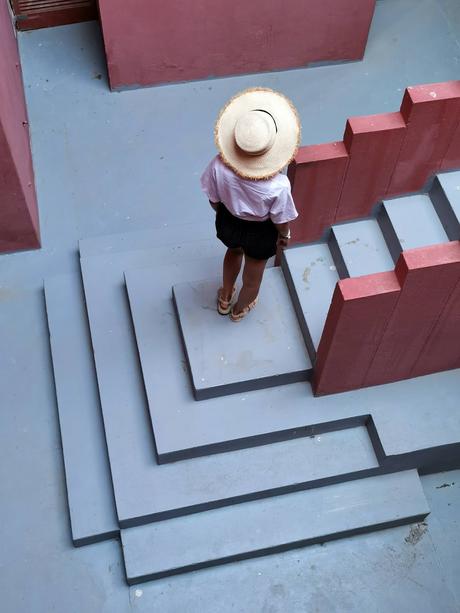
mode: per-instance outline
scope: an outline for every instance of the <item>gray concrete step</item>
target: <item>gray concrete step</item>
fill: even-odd
[[[327,315],[331,302],[334,289],[339,278],[334,261],[326,243],[316,243],[285,250],[282,257],[281,264],[306,345],[313,362],[316,357],[316,352],[322,333]]]
[[[265,271],[256,309],[240,322],[232,322],[229,317],[220,316],[216,310],[216,293],[222,278],[189,281],[172,286],[176,313],[183,340],[195,398],[201,400],[252,390],[309,380],[313,368],[302,337],[297,319],[281,269],[277,267]],[[141,271],[126,274],[128,292],[132,311],[139,309],[144,312],[142,302],[149,299],[149,292]],[[135,325],[139,318],[133,313]],[[160,369],[157,377],[163,376]]]
[[[47,279],[45,283],[45,295],[61,436],[73,544],[78,546],[112,537],[119,533],[108,458],[87,319],[80,275],[63,275]]]
[[[430,198],[446,233],[450,240],[460,240],[460,171],[444,173],[437,176],[430,191]]]
[[[378,223],[375,219],[367,219],[333,226],[329,240],[329,246],[339,274],[341,278],[354,277],[393,270],[394,264]]]
[[[436,244],[447,242],[449,239],[443,227],[429,196],[424,194],[398,198],[384,201],[378,213],[378,220],[394,262],[398,259],[401,251]]]
[[[254,557],[351,535],[422,520],[430,512],[416,471],[409,471],[353,481],[251,502],[120,531],[127,579],[132,584],[233,561]]]

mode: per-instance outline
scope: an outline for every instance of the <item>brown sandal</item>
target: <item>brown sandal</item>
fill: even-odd
[[[256,306],[258,301],[258,297],[256,297],[252,302],[247,305],[241,312],[237,313],[234,312],[234,307],[231,308],[230,313],[230,317],[231,321],[235,322],[239,322],[240,321]]]
[[[234,300],[236,293],[236,285],[233,288],[231,297],[229,301],[224,300],[221,296],[223,288],[219,288],[217,295],[217,309],[219,314],[224,315],[228,315],[232,308],[232,304]]]

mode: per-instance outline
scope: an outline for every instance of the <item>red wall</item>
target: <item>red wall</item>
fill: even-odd
[[[351,118],[347,121],[343,141],[325,144],[301,147],[288,172],[291,181],[293,196],[300,215],[292,227],[293,242],[308,242],[320,239],[325,230],[335,223],[370,215],[374,205],[385,197],[421,190],[431,175],[441,170],[460,168],[460,80],[441,83],[420,85],[407,88],[399,112]]]
[[[10,15],[5,0],[0,0],[0,252],[4,252],[39,247],[39,223],[29,139],[27,116],[17,44],[12,27]]]
[[[394,271],[342,280],[337,284],[318,349],[314,377],[314,388],[317,395],[335,393],[460,367],[460,241],[452,242],[406,251],[401,254]]]
[[[315,61],[355,60],[363,56],[376,0],[195,0],[188,2],[177,0],[158,2],[151,0],[98,0],[105,44],[111,87],[148,85],[227,75],[300,67]]]

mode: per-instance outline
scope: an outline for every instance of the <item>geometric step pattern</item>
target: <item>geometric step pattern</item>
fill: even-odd
[[[423,520],[429,511],[417,472],[412,470],[323,487],[211,511],[195,516],[183,517],[120,531],[127,578],[130,584],[224,563],[286,550],[297,547],[375,530]]]
[[[379,213],[379,221],[385,234],[388,245],[395,263],[401,251],[448,242],[449,240],[429,196],[422,194],[384,201]]]
[[[63,275],[50,278],[45,281],[45,295],[61,436],[72,537],[75,547],[115,536],[119,531],[114,504],[113,491],[97,387],[86,312],[84,304],[80,275]]]
[[[281,265],[290,293],[291,297],[308,351],[313,360],[321,337],[334,290],[339,277],[330,251],[326,243],[317,243],[300,247],[296,247],[284,251],[281,260]]]
[[[171,285],[198,278],[209,278],[219,273],[221,258],[214,240],[128,252],[106,237],[103,255],[95,254],[81,261],[95,354],[102,409],[118,515],[122,522],[126,567],[131,574],[128,559],[143,557],[149,567],[145,545],[136,552],[128,547],[130,535],[136,535],[141,527],[203,525],[209,520],[210,536],[217,511],[229,511],[227,516],[240,523],[241,507],[248,509],[283,498],[330,488],[341,482],[344,492],[360,489],[369,477],[417,466],[436,469],[447,458],[455,463],[456,443],[460,440],[458,419],[449,394],[459,374],[452,372],[334,397],[314,398],[308,381],[196,402],[193,397],[184,363],[179,330],[171,298]],[[137,350],[156,338],[156,360],[164,370],[155,387],[167,401],[150,403],[152,419],[149,423]],[[138,273],[152,292],[150,301],[143,306],[141,316],[148,324],[144,331],[137,330],[139,348],[136,344],[122,271],[129,278]],[[182,568],[159,570],[169,573],[267,552],[246,538],[242,524],[241,540],[248,546],[218,560],[198,547],[191,561],[182,553]],[[201,456],[218,451],[222,453],[166,465],[157,464],[151,423],[157,436],[158,412],[161,416],[161,449]],[[286,538],[268,545],[269,551],[341,536],[341,531],[321,536]],[[181,404],[171,403],[171,384],[180,383]],[[360,526],[351,532],[372,530],[375,526],[363,518]],[[88,336],[84,336],[88,363],[93,364]],[[440,387],[446,391],[444,404],[436,401]],[[75,312],[69,310],[68,328],[74,328]],[[138,581],[143,572],[134,570],[129,580]],[[170,383],[168,369],[180,366]],[[148,329],[152,320],[160,324],[154,330]],[[143,363],[144,374],[155,370]],[[219,547],[218,530],[211,534]],[[75,296],[75,304],[83,305],[80,297]],[[93,367],[87,376],[94,382]],[[136,524],[159,519],[151,524]],[[81,457],[74,465],[85,463]],[[84,441],[86,431],[78,435]],[[175,566],[171,557],[167,566]],[[152,262],[162,262],[151,269]],[[145,515],[138,518],[139,508]],[[441,443],[443,456],[438,453]]]
[[[394,263],[376,219],[366,219],[358,221],[333,226],[329,240],[329,247],[334,258],[340,278],[355,277],[394,270]]]
[[[221,282],[219,278],[202,281],[191,281],[173,286],[173,296],[186,354],[196,400],[202,400],[224,395],[298,382],[307,380],[311,372],[311,363],[299,327],[282,272],[279,268],[268,268],[265,273],[259,296],[259,303],[253,317],[244,318],[237,326],[227,317],[216,317],[216,290]],[[150,291],[142,281],[136,284],[131,278],[128,285],[132,304],[141,302],[143,294]]]

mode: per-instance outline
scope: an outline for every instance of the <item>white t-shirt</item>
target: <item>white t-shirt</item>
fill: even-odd
[[[270,179],[262,180],[256,180],[244,179],[235,174],[230,168],[223,163],[218,154],[207,166],[201,178],[201,185],[209,200],[213,202],[222,202],[225,206],[234,216],[251,221],[263,221],[269,218],[276,224],[281,224],[295,219],[298,215],[292,198],[290,182],[286,175],[279,173]]]

